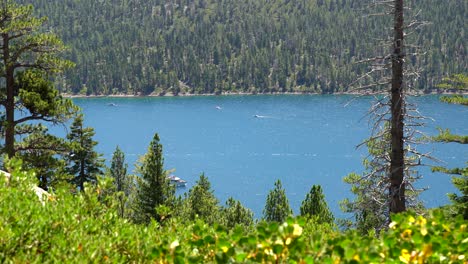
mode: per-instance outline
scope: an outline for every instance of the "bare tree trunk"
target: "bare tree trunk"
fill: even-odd
[[[405,53],[404,51],[403,34],[404,21],[403,16],[403,0],[394,0],[394,36],[393,43],[392,66],[391,106],[391,127],[390,180],[389,198],[390,200],[389,211],[392,213],[398,213],[406,210],[405,199],[404,170],[405,163],[404,158],[404,125],[403,121],[405,112],[405,104],[403,94],[404,85],[403,76],[403,68]]]

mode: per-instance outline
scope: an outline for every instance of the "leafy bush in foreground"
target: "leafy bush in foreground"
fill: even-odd
[[[183,225],[175,218],[168,221],[162,226],[154,221],[147,225],[136,225],[118,217],[114,197],[105,193],[106,185],[110,183],[103,179],[97,187],[86,186],[84,193],[72,193],[70,189],[58,190],[42,204],[31,190],[34,175],[15,169],[12,174],[11,181],[7,184],[4,178],[0,180],[0,263],[36,263],[59,262],[73,263],[106,262],[147,262],[174,263],[236,263],[240,262],[289,263],[392,263],[396,262],[413,263],[467,263],[468,251],[467,222],[461,219],[445,219],[442,214],[436,211],[431,213],[428,217],[417,216],[412,213],[395,215],[388,231],[382,233],[379,238],[372,236],[361,236],[356,231],[341,232],[324,225],[318,225],[312,220],[307,221],[301,218],[290,218],[284,223],[259,222],[253,231],[245,230],[239,226],[230,230],[220,225],[209,225],[199,220]]]

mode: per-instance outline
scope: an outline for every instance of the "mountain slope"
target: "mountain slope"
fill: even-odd
[[[372,12],[356,0],[131,0],[31,0],[22,2],[34,4],[39,15],[49,16],[49,26],[72,48],[68,56],[78,66],[65,74],[64,79],[56,80],[61,90],[70,93],[105,94],[120,93],[135,94],[166,93],[204,93],[241,92],[263,93],[267,92],[319,92],[328,93],[347,90],[347,86],[360,74],[366,71],[366,66],[354,62],[373,56],[382,49],[375,47],[377,38],[383,38],[390,29],[386,19],[364,16]],[[467,71],[465,35],[467,2],[462,0],[439,1],[435,0],[412,0],[413,13],[421,12],[419,17],[431,23],[411,36],[411,43],[421,46],[426,53],[416,60],[408,60],[408,64],[424,70],[420,80],[414,85],[418,88],[431,88],[445,75]]]

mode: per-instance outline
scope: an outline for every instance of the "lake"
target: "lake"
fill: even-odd
[[[350,172],[363,172],[361,162],[367,153],[365,148],[355,149],[357,145],[370,135],[371,126],[366,115],[372,101],[369,96],[353,100],[354,96],[336,95],[259,95],[254,96],[145,97],[141,98],[85,98],[73,99],[82,108],[85,115],[85,125],[93,127],[96,133],[95,138],[99,143],[97,148],[108,162],[117,145],[124,151],[131,172],[138,157],[144,154],[155,132],[159,134],[163,145],[166,169],[176,169],[175,174],[189,182],[188,187],[178,190],[178,195],[187,191],[203,172],[209,179],[215,194],[222,204],[231,196],[253,210],[256,217],[261,217],[267,194],[272,189],[276,179],[281,179],[293,211],[298,214],[301,202],[314,184],[322,185],[327,201],[335,216],[342,217],[338,203],[342,199],[350,196],[350,187],[342,182],[342,178]],[[468,107],[440,103],[436,95],[411,98],[413,102],[417,103],[421,113],[432,118],[422,130],[433,135],[437,133],[436,127],[450,128],[455,133],[468,134]],[[427,167],[419,169],[424,177],[417,185],[431,188],[421,196],[426,206],[431,207],[448,203],[446,193],[455,191],[448,176],[438,173],[431,173]],[[429,151],[448,166],[463,166],[468,156],[467,148],[457,144],[430,144],[422,147],[424,151]],[[56,127],[51,130],[63,134],[63,128]]]

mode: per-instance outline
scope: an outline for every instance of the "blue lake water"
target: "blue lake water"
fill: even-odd
[[[179,194],[190,189],[203,171],[209,179],[215,194],[223,204],[230,195],[254,211],[256,217],[261,217],[267,194],[271,190],[276,179],[281,179],[294,212],[298,213],[301,202],[314,183],[322,185],[329,205],[337,217],[341,217],[338,202],[349,195],[349,185],[342,183],[342,177],[351,172],[363,172],[361,162],[367,153],[365,148],[355,149],[357,145],[370,135],[371,126],[366,115],[373,98],[360,98],[354,101],[352,96],[290,95],[266,96],[256,96],[113,98],[74,99],[75,103],[81,107],[85,115],[85,125],[93,127],[96,133],[95,138],[99,143],[97,149],[109,161],[117,145],[124,151],[131,172],[136,159],[145,152],[155,132],[159,133],[164,148],[165,164],[166,169],[176,168],[175,174],[189,182],[186,188],[177,190]],[[436,134],[436,127],[450,128],[455,133],[468,134],[468,107],[439,103],[437,96],[425,96],[410,99],[418,104],[421,113],[435,120],[427,120],[427,126],[423,130],[429,134]],[[448,203],[446,193],[455,191],[448,176],[422,168],[423,178],[418,185],[431,188],[421,196],[427,207],[432,207]],[[424,151],[430,151],[449,166],[463,166],[468,157],[467,148],[457,144],[431,144],[422,147]],[[51,129],[59,133],[65,133],[61,127]]]

